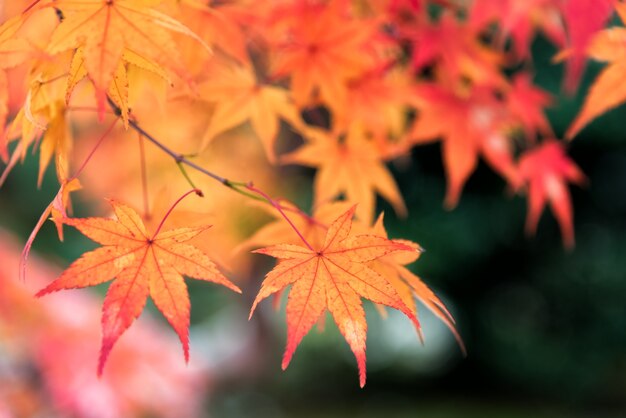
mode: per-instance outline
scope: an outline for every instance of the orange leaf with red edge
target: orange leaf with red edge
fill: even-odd
[[[591,86],[581,110],[576,118],[566,133],[566,139],[573,139],[587,124],[602,114],[618,106],[626,101],[626,86],[623,81],[626,68],[626,28],[620,27],[613,27],[598,33],[591,41],[587,50],[588,55],[595,60],[609,63],[607,67],[602,70]],[[620,3],[615,6],[622,22],[626,24],[626,4]]]
[[[173,229],[152,235],[147,232],[140,216],[129,207],[111,200],[117,220],[101,218],[67,219],[63,222],[75,227],[86,236],[103,246],[84,254],[54,281],[36,295],[41,296],[60,290],[94,286],[115,279],[109,288],[103,306],[102,324],[103,337],[97,374],[101,374],[109,353],[118,339],[141,313],[149,295],[177,333],[182,344],[186,362],[189,355],[189,339],[188,334],[190,307],[188,292],[182,275],[196,279],[218,283],[240,293],[240,289],[223,276],[208,256],[187,242],[206,230],[209,226]]]
[[[352,207],[330,225],[323,244],[317,247],[283,244],[254,251],[280,259],[276,267],[267,274],[250,312],[251,317],[259,302],[291,285],[287,305],[287,344],[282,363],[283,370],[288,366],[299,343],[326,310],[330,312],[341,333],[348,343],[356,358],[359,369],[360,385],[364,386],[366,378],[365,353],[367,324],[361,298],[398,309],[410,318],[419,330],[418,320],[388,280],[371,269],[366,263],[396,251],[414,252],[415,248],[374,235],[351,235],[352,218],[356,208]]]
[[[575,163],[567,156],[561,143],[555,140],[545,140],[542,145],[523,154],[519,162],[520,172],[528,187],[528,214],[526,228],[528,234],[534,234],[542,211],[545,205],[549,203],[553,213],[559,223],[563,238],[564,245],[569,248],[574,247],[573,213],[570,195],[566,186],[567,182],[582,184],[586,181],[586,177]]]

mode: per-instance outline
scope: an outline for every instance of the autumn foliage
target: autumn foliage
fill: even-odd
[[[626,68],[626,30],[621,26],[604,29],[615,12],[626,23],[626,4],[615,0],[283,0],[279,1],[117,0],[5,1],[0,10],[0,152],[5,163],[0,184],[31,151],[39,154],[39,182],[53,163],[60,187],[37,223],[22,255],[21,275],[28,280],[26,261],[34,239],[48,218],[54,222],[62,241],[64,225],[73,227],[102,246],[84,254],[36,295],[111,282],[103,304],[99,374],[116,342],[141,313],[149,296],[176,332],[189,359],[190,301],[184,277],[216,283],[236,292],[259,289],[259,282],[246,283],[254,260],[247,250],[279,259],[262,282],[249,316],[266,297],[286,294],[287,342],[282,365],[285,369],[305,334],[329,312],[357,359],[361,387],[365,384],[366,321],[363,300],[397,309],[411,321],[422,339],[416,299],[448,326],[464,350],[453,319],[441,300],[406,266],[419,259],[422,249],[417,243],[388,236],[376,203],[378,195],[409,223],[411,215],[388,163],[420,152],[422,144],[439,142],[447,185],[444,206],[451,210],[461,202],[464,187],[482,160],[503,182],[505,188],[528,199],[527,232],[533,235],[546,205],[558,220],[566,248],[574,247],[573,211],[568,184],[586,185],[586,177],[567,153],[568,142],[596,117],[626,101],[626,85],[621,81]],[[544,114],[555,99],[533,83],[531,45],[538,35],[547,38],[559,52],[553,61],[564,62],[563,89],[576,92],[588,58],[608,63],[590,89],[583,107],[561,141]],[[279,196],[300,187],[284,175],[283,165],[313,168],[311,212]],[[109,197],[112,209],[100,208],[101,217],[73,218],[70,199],[78,190],[95,204]],[[275,219],[262,226],[258,223],[268,215]]]

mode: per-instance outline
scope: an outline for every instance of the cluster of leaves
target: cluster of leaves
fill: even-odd
[[[425,143],[440,141],[448,188],[444,206],[456,207],[466,183],[481,158],[516,192],[528,194],[527,230],[533,233],[545,205],[549,203],[560,225],[566,247],[574,244],[573,217],[567,182],[582,184],[586,177],[567,155],[564,143],[556,138],[543,112],[553,99],[532,83],[530,45],[537,32],[543,33],[561,51],[555,59],[566,61],[565,90],[575,91],[587,58],[612,62],[594,84],[586,104],[566,135],[570,139],[596,116],[626,100],[621,83],[624,28],[603,29],[615,9],[625,19],[626,5],[615,0],[458,0],[311,0],[202,2],[195,0],[39,0],[29,4],[16,1],[0,31],[0,151],[7,164],[0,183],[31,148],[40,152],[39,179],[53,159],[61,189],[44,212],[25,248],[24,261],[39,227],[51,216],[62,240],[62,225],[71,225],[104,247],[85,254],[39,295],[63,289],[92,286],[115,278],[104,301],[100,373],[113,344],[140,314],[149,294],[178,334],[188,357],[189,297],[181,275],[215,282],[238,291],[196,243],[208,226],[185,226],[160,232],[173,207],[151,233],[147,232],[148,210],[142,216],[124,204],[112,202],[117,220],[102,218],[75,219],[68,216],[69,194],[81,188],[79,177],[102,143],[112,136],[124,140],[124,148],[135,136],[148,141],[176,164],[197,195],[215,193],[197,189],[186,167],[244,196],[263,201],[280,217],[243,242],[239,247],[271,246],[256,251],[280,259],[278,264],[266,277],[251,312],[261,300],[291,285],[287,306],[288,342],[282,367],[287,366],[300,341],[328,309],[356,356],[363,386],[365,382],[365,318],[361,298],[401,310],[420,331],[415,298],[419,299],[456,334],[452,317],[433,292],[404,266],[418,259],[421,249],[416,243],[388,238],[380,217],[374,224],[377,194],[389,202],[400,216],[408,211],[386,163]],[[308,215],[290,203],[274,199],[251,183],[232,182],[176,150],[183,148],[200,157],[217,141],[245,123],[252,129],[270,163],[314,167],[314,214]],[[188,140],[172,143],[155,124],[162,117],[177,130],[190,132]],[[77,160],[73,148],[95,133],[100,138],[84,160]],[[296,150],[284,153],[281,126],[303,142]],[[174,117],[173,109],[182,103],[202,126],[194,129],[188,119]],[[24,90],[6,80],[20,76],[27,81]],[[234,150],[226,164],[238,165]]]

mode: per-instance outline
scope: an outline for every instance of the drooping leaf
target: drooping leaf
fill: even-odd
[[[545,205],[549,203],[553,213],[559,223],[565,247],[572,248],[574,244],[573,213],[570,195],[566,185],[568,181],[580,185],[586,181],[585,176],[576,164],[567,156],[561,143],[555,140],[546,140],[537,148],[527,151],[520,159],[519,165],[521,174],[528,187],[528,213],[526,227],[527,233],[534,234],[542,212]]]
[[[603,69],[591,86],[581,110],[566,133],[566,138],[572,139],[590,122],[600,115],[618,106],[626,101],[626,86],[623,82],[623,76],[626,69],[626,28],[620,27],[613,27],[599,33],[591,40],[587,52],[592,59],[608,63],[607,67]],[[617,3],[616,9],[623,23],[626,23],[626,3]]]
[[[0,156],[7,159],[7,137],[5,132],[5,128],[8,112],[9,88],[7,76],[5,70],[12,68],[22,63],[27,58],[31,48],[28,42],[24,39],[18,37],[17,34],[23,22],[22,17],[18,16],[3,23],[0,27]]]
[[[7,176],[16,161],[25,157],[32,145],[33,151],[39,149],[39,170],[38,181],[40,185],[49,162],[54,158],[57,177],[61,183],[68,178],[69,158],[73,141],[63,94],[63,88],[64,70],[54,63],[46,61],[37,65],[31,70],[32,78],[23,106],[17,114],[7,130],[7,141],[19,141],[9,164],[6,168],[2,178]]]
[[[125,62],[121,59],[115,70],[107,91],[108,96],[111,100],[120,110],[120,115],[126,128],[128,128],[129,114],[128,95],[129,97],[129,86]],[[88,75],[88,71],[85,65],[84,48],[78,48],[73,56],[67,80],[67,87],[65,99],[67,104],[69,104],[72,93],[77,84]],[[127,57],[129,53],[123,53],[122,57]]]
[[[26,273],[26,264],[33,244],[36,237],[44,223],[49,218],[55,223],[59,238],[62,242],[64,238],[63,231],[63,224],[67,217],[67,210],[70,205],[70,193],[78,190],[82,187],[78,179],[74,178],[62,181],[59,189],[54,198],[46,208],[39,219],[26,242],[21,255],[19,266],[19,273],[21,281],[25,281]]]
[[[419,330],[419,324],[413,312],[407,307],[398,293],[387,279],[368,267],[366,263],[396,251],[415,252],[413,247],[373,235],[350,235],[354,206],[330,224],[323,246],[316,247],[282,244],[255,251],[280,259],[279,263],[266,277],[251,309],[251,317],[260,301],[292,284],[287,303],[287,344],[282,363],[283,370],[288,366],[299,343],[326,310],[330,312],[341,333],[349,344],[357,360],[361,388],[366,382],[365,350],[367,325],[361,297],[403,311]]]
[[[419,300],[426,307],[440,320],[448,327],[457,341],[461,350],[465,354],[465,346],[456,328],[454,319],[442,300],[417,276],[404,266],[417,260],[423,251],[420,245],[411,241],[395,239],[391,241],[414,248],[414,252],[399,252],[391,253],[371,261],[368,266],[389,280],[390,284],[395,288],[405,304],[417,317],[418,311],[415,299]],[[389,238],[383,223],[383,215],[381,214],[369,233],[385,238]]]
[[[605,26],[613,12],[613,7],[617,4],[615,0],[571,0],[561,2],[563,18],[567,31],[567,48],[559,55],[559,59],[566,59],[566,71],[563,85],[566,91],[570,93],[574,93],[584,72],[587,56],[587,49],[595,34]]]
[[[98,218],[66,219],[64,223],[75,227],[84,234],[103,246],[93,251],[86,253],[72,264],[62,275],[36,295],[41,296],[60,290],[93,286],[115,279],[109,288],[103,306],[102,326],[103,336],[98,371],[101,375],[109,353],[117,340],[142,312],[149,295],[179,336],[186,361],[189,355],[189,341],[188,334],[190,307],[188,292],[182,275],[201,280],[217,283],[237,292],[241,291],[220,273],[213,262],[202,252],[187,242],[206,230],[208,226],[172,229],[153,235],[148,233],[140,216],[129,207],[111,200],[117,219]]]

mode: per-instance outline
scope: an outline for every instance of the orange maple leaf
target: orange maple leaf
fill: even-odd
[[[418,330],[419,322],[389,281],[368,267],[366,263],[396,251],[416,251],[412,247],[374,235],[350,235],[352,220],[356,207],[353,206],[330,225],[323,245],[314,248],[305,242],[306,246],[283,244],[254,251],[280,259],[277,266],[267,275],[249,313],[251,317],[260,301],[292,284],[287,303],[287,344],[282,363],[283,370],[287,367],[299,343],[326,310],[330,312],[341,333],[349,344],[356,358],[359,369],[360,385],[364,386],[366,378],[365,353],[367,324],[361,298],[398,309],[410,318]]]
[[[280,119],[287,121],[294,127],[301,125],[299,113],[289,96],[288,90],[278,87],[258,82],[251,67],[235,65],[220,65],[215,68],[214,74],[210,74],[207,80],[198,87],[202,98],[210,102],[215,102],[215,109],[209,125],[202,142],[201,148],[205,149],[209,142],[216,136],[249,120],[252,127],[262,142],[266,155],[271,163],[275,162],[275,153],[274,148],[280,125]]]
[[[534,141],[539,132],[546,137],[554,135],[549,122],[543,110],[552,104],[552,97],[548,93],[534,85],[530,74],[522,72],[514,76],[509,89],[505,91],[505,98],[507,108],[511,114],[517,121],[529,140]]]
[[[173,8],[172,16],[182,22],[209,45],[243,64],[250,64],[250,59],[248,55],[247,44],[249,40],[249,34],[243,32],[243,27],[248,29],[250,25],[246,18],[247,14],[253,9],[255,13],[259,13],[256,8],[248,7],[240,2],[208,2],[200,0],[179,0],[165,4]],[[186,60],[192,74],[201,73],[204,69],[206,62],[198,59],[196,42],[185,42],[180,45],[184,57],[191,58]],[[254,6],[262,6],[257,2]]]
[[[287,30],[276,43],[273,66],[276,77],[291,76],[291,89],[294,100],[298,106],[309,105],[312,95],[317,92],[323,102],[337,107],[345,103],[347,80],[355,77],[368,68],[372,68],[376,61],[375,46],[379,44],[380,36],[376,33],[377,25],[375,21],[353,18],[345,1],[332,1],[327,3],[309,2],[297,2],[286,10],[277,13],[283,20]]]
[[[54,31],[47,49],[48,53],[53,54],[82,47],[84,67],[95,87],[98,105],[102,114],[105,107],[107,92],[116,79],[116,73],[121,62],[126,60],[125,51],[140,57],[152,66],[152,62],[162,63],[182,77],[186,77],[187,73],[171,33],[177,32],[198,40],[205,45],[196,35],[180,22],[154,9],[162,1],[104,0],[59,0],[52,3],[55,7],[63,12],[64,20]]]
[[[404,131],[406,123],[407,108],[411,100],[411,83],[413,75],[407,71],[390,69],[395,63],[391,62],[363,74],[358,78],[350,80],[347,84],[346,103],[342,105],[338,103],[330,103],[333,120],[333,126],[336,131],[346,130],[353,123],[362,124],[377,137],[385,137],[390,136],[394,138],[400,137]]]
[[[359,204],[358,217],[367,224],[372,223],[375,206],[375,191],[393,205],[395,211],[403,217],[407,211],[400,192],[391,174],[383,162],[374,142],[365,137],[362,126],[354,123],[343,138],[320,129],[310,128],[303,132],[308,141],[304,146],[285,156],[280,160],[285,163],[299,164],[318,168],[314,183],[314,189],[316,206],[329,201],[343,193],[348,201]]]
[[[103,336],[98,369],[98,374],[102,373],[107,358],[114,344],[140,314],[149,295],[179,336],[187,362],[189,355],[189,339],[188,334],[190,307],[188,292],[182,275],[197,279],[218,283],[240,293],[240,289],[223,276],[206,254],[187,242],[206,230],[209,226],[176,229],[148,234],[140,216],[129,207],[111,200],[117,220],[102,218],[67,219],[63,222],[74,227],[103,247],[84,254],[53,282],[38,293],[38,297],[60,290],[93,286],[115,279],[109,288],[103,306],[102,326]]]
[[[0,154],[3,158],[7,158],[7,138],[5,135],[5,126],[8,114],[9,85],[5,70],[12,68],[20,64],[26,59],[31,48],[29,44],[26,40],[16,36],[23,22],[22,16],[18,16],[7,21],[0,25]]]
[[[19,159],[24,160],[31,145],[34,151],[39,149],[39,167],[38,184],[41,184],[45,170],[54,156],[57,177],[61,183],[68,178],[69,160],[73,143],[73,136],[70,122],[63,99],[63,83],[59,82],[64,78],[63,70],[54,63],[47,61],[35,64],[31,71],[32,80],[23,105],[9,126],[6,132],[6,138],[7,144],[18,139],[19,143],[15,148],[9,162],[0,180],[0,186]]]
[[[528,234],[534,234],[543,208],[549,202],[552,210],[559,223],[565,246],[569,248],[574,247],[573,214],[571,200],[566,184],[568,181],[580,185],[586,181],[586,177],[578,167],[566,154],[561,144],[555,140],[546,140],[537,148],[526,152],[520,159],[519,166],[521,175],[528,185],[528,214],[526,228]]]
[[[593,83],[587,95],[582,109],[566,133],[566,138],[571,139],[577,135],[587,124],[600,115],[618,106],[626,101],[626,88],[623,81],[626,70],[626,28],[620,27],[614,27],[598,33],[591,41],[586,53],[594,60],[610,63],[607,67],[602,71]],[[626,3],[617,3],[615,7],[622,22],[626,25]]]

